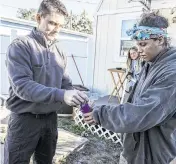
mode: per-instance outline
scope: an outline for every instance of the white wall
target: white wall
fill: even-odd
[[[176,6],[176,1],[174,0],[152,0],[151,7],[153,9],[169,8],[172,8]]]
[[[126,8],[127,10],[127,8],[131,8],[131,9],[135,7],[136,9],[136,7],[140,7],[140,8],[142,7],[141,3],[137,2],[129,2],[129,0],[103,0],[99,10],[98,12],[106,12],[110,11],[108,12],[114,11],[120,9],[118,10],[122,9],[122,10]]]

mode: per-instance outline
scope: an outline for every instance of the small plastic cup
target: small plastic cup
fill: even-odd
[[[83,103],[85,104],[81,104],[81,109],[82,113],[89,113],[90,111],[90,105],[89,107],[88,103]]]

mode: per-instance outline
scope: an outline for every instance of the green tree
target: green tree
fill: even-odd
[[[36,9],[30,8],[32,9],[27,10],[29,9],[18,9],[17,13],[17,17],[23,19],[33,21],[35,21],[35,15],[37,11]]]
[[[63,28],[72,30],[85,33],[90,34],[94,33],[93,32],[92,26],[92,22],[89,18],[86,12],[84,10],[80,15],[76,15],[71,12],[70,13],[68,17],[66,18],[64,27]],[[17,17],[23,19],[33,21],[35,21],[35,15],[37,11],[37,10],[32,8],[28,10],[26,9],[18,9],[17,13]]]
[[[78,15],[78,20],[76,26],[76,31],[84,32],[85,33],[92,34],[93,32],[92,26],[92,22],[88,17],[87,13],[84,11],[83,12],[79,17]]]

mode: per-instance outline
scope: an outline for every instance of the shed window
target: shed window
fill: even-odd
[[[126,34],[126,31],[132,28],[133,28],[134,24],[138,23],[136,22],[138,21],[134,19],[132,20],[122,20],[121,36],[120,47],[120,56],[127,56],[127,53],[129,49],[130,48],[134,46],[135,46],[135,41],[132,41],[130,37]]]

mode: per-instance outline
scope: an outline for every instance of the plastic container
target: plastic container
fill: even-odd
[[[88,103],[83,104],[81,105],[81,109],[82,113],[89,113],[90,111],[90,105],[89,107]]]

